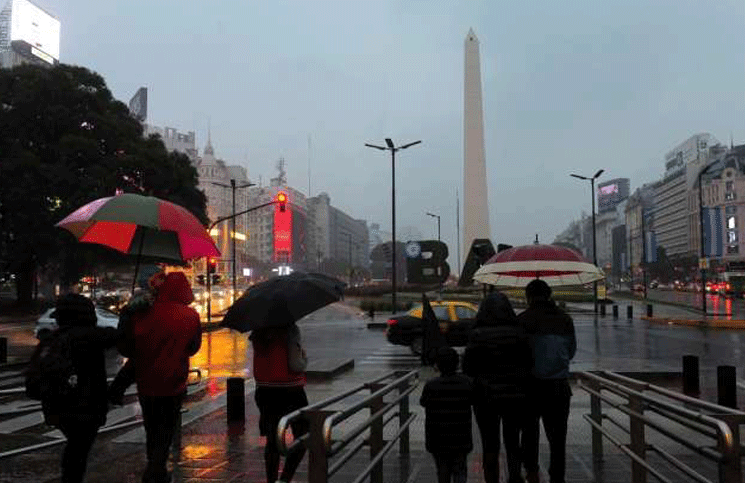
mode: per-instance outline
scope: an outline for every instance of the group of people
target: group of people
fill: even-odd
[[[441,375],[429,381],[423,389],[421,403],[425,409],[425,442],[427,451],[433,454],[436,463],[439,483],[465,483],[467,478],[467,456],[473,448],[471,429],[472,409],[481,437],[485,483],[499,483],[499,455],[502,437],[506,451],[508,483],[539,482],[538,464],[540,420],[549,443],[550,461],[548,472],[551,483],[565,483],[566,439],[571,393],[569,382],[569,363],[576,353],[576,339],[572,318],[554,303],[550,287],[544,281],[536,279],[528,284],[525,291],[528,308],[517,316],[507,296],[493,291],[481,303],[462,361],[462,374],[457,372],[459,357],[457,351],[447,346],[437,350],[436,364]],[[527,472],[524,480],[522,475],[523,466]]]
[[[170,445],[180,419],[182,402],[186,394],[189,369],[189,357],[199,350],[201,343],[201,326],[197,312],[188,306],[194,299],[190,284],[182,272],[158,273],[150,278],[150,289],[134,298],[122,314],[118,328],[99,327],[94,306],[91,300],[79,294],[69,294],[59,297],[56,304],[56,318],[59,329],[40,343],[32,359],[31,365],[53,347],[59,347],[59,340],[65,340],[65,354],[71,358],[72,386],[63,397],[48,391],[41,394],[42,408],[46,422],[58,428],[67,439],[61,462],[63,483],[83,482],[89,454],[99,429],[105,423],[110,404],[121,405],[127,386],[136,383],[146,437],[147,466],[142,477],[143,483],[164,483],[172,480],[167,468]],[[105,350],[115,346],[128,359],[111,384],[107,385]]]
[[[142,477],[142,483],[164,483],[172,480],[167,465],[171,443],[180,421],[180,414],[188,383],[189,357],[197,353],[201,345],[201,326],[197,312],[188,305],[195,299],[186,276],[180,272],[165,273],[158,271],[140,278],[140,288],[122,310],[118,328],[99,327],[93,302],[82,295],[70,294],[57,298],[56,317],[59,329],[47,339],[40,342],[32,362],[61,341],[67,346],[64,355],[72,360],[70,371],[74,372],[75,386],[64,399],[52,391],[41,396],[45,421],[59,429],[67,439],[61,462],[63,483],[83,482],[89,455],[99,428],[104,425],[109,407],[122,405],[127,387],[136,382],[146,438],[147,465]],[[277,444],[276,428],[282,416],[308,404],[304,388],[307,359],[301,343],[299,330],[285,303],[272,304],[268,317],[277,327],[253,330],[250,337],[254,350],[253,372],[256,384],[255,399],[260,412],[259,430],[267,441],[264,454],[267,482],[290,482],[305,452],[303,446],[287,456],[280,476],[280,455]],[[107,386],[105,350],[114,347],[127,359],[112,382]],[[306,424],[298,420],[290,425],[294,436],[298,438],[307,432]]]

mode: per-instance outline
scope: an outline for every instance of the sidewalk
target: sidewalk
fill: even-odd
[[[263,449],[264,441],[258,434],[258,413],[251,394],[246,397],[246,424],[227,425],[225,406],[183,428],[180,452],[173,468],[174,482],[264,482]],[[97,443],[92,451],[86,481],[101,483],[137,483],[146,464],[144,440],[140,429],[119,435],[118,442]],[[412,395],[411,409],[418,414],[411,430],[411,452],[409,458],[399,457],[397,445],[384,460],[384,481],[389,483],[410,481],[414,483],[430,483],[436,480],[435,466],[431,456],[424,451],[424,414],[418,403],[422,384]],[[569,425],[567,463],[567,482],[593,482],[589,426],[581,416],[589,411],[589,396],[575,388]],[[606,444],[606,454],[601,482],[618,483],[630,481],[630,465],[627,458]],[[329,481],[342,483],[353,481],[369,461],[369,452],[364,448]],[[474,450],[468,457],[469,482],[482,482],[481,455],[478,430],[474,423]],[[307,390],[310,401],[317,401],[343,390],[348,382],[309,384]],[[543,435],[540,458],[542,482],[547,482],[548,449]],[[307,455],[293,481],[307,482]],[[25,464],[34,464],[34,454],[13,462],[20,468]],[[506,465],[502,451],[500,469],[503,481],[507,481]],[[58,469],[50,466],[48,475],[58,474]],[[58,482],[59,477],[47,481]]]

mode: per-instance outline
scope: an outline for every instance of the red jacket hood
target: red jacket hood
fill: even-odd
[[[157,297],[156,297],[158,301],[167,301],[180,303],[187,305],[194,301],[194,296],[190,285],[185,275],[181,272],[172,272],[167,275],[165,280],[158,290]]]

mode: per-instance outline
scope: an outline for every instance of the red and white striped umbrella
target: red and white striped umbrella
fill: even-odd
[[[585,260],[583,256],[574,250],[563,246],[551,245],[532,244],[513,248],[500,252],[494,256],[475,273],[474,279],[479,282],[492,285],[506,287],[524,287],[532,280],[539,278],[551,286],[581,285],[605,278],[601,269]]]

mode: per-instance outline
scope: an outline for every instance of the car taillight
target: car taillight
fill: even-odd
[[[388,327],[390,327],[397,324],[398,322],[398,320],[396,319],[388,319],[387,324]]]
[[[731,286],[728,282],[726,285],[726,290],[731,290]]]

